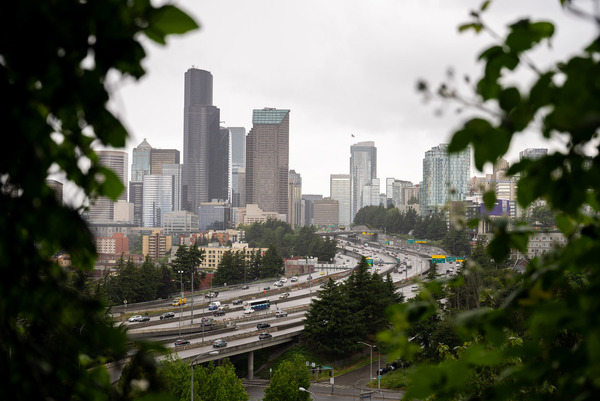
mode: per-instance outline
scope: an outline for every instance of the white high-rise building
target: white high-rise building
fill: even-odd
[[[173,211],[173,177],[169,175],[155,175],[149,174],[143,176],[143,227],[161,227],[163,223],[165,214]]]
[[[351,224],[352,220],[350,210],[351,212],[351,176],[348,174],[332,174],[330,177],[330,198],[338,201],[339,213],[339,225],[347,227]]]
[[[125,151],[105,150],[99,150],[95,152],[98,154],[100,164],[111,169],[119,178],[125,188],[117,200],[127,201],[128,167],[128,155]],[[107,197],[101,197],[90,201],[89,212],[89,221],[92,223],[108,223],[114,221],[114,202]]]
[[[351,211],[352,221],[360,208],[365,203],[362,198],[363,188],[365,185],[370,184],[371,180],[377,177],[377,149],[372,141],[357,143],[351,146],[350,168],[351,184]]]
[[[447,202],[464,200],[469,193],[470,187],[470,169],[471,153],[469,147],[458,153],[448,153],[448,144],[441,144],[427,151],[423,160],[423,179],[420,189],[420,207],[422,215],[427,215],[444,208]]]

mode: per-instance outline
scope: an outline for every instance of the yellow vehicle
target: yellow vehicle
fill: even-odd
[[[172,301],[172,306],[178,306],[186,304],[186,298],[177,298]]]

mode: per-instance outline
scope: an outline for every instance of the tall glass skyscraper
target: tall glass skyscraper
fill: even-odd
[[[423,179],[420,189],[420,207],[422,215],[427,215],[440,210],[445,206],[447,202],[464,200],[469,194],[470,189],[471,159],[470,146],[458,153],[448,153],[448,144],[441,144],[426,151],[423,161]]]
[[[211,73],[194,67],[187,70],[185,75],[184,116],[183,169],[183,192],[186,196],[184,209],[197,214],[200,203],[208,201],[215,197],[223,197],[219,192],[211,193],[211,189],[220,188],[224,180],[228,181],[228,176],[223,180],[222,174],[228,174],[228,169],[224,172],[220,169],[214,171],[214,166],[224,159],[229,162],[229,144],[227,140],[227,146],[223,146],[223,138],[220,128],[220,110],[212,104],[213,100],[213,78]],[[214,180],[219,183],[213,185]]]
[[[276,212],[282,215],[286,215],[288,211],[288,182],[289,160],[289,116],[290,110],[286,110],[271,108],[266,108],[253,111],[253,127],[247,136],[246,151],[246,198],[247,204],[258,204],[259,208],[266,212]]]
[[[173,211],[173,193],[173,177],[168,175],[154,175],[150,174],[143,177],[143,227],[161,227],[165,214]]]
[[[377,177],[377,149],[372,141],[357,143],[351,146],[350,169],[352,198],[351,209],[351,213],[352,221],[360,208],[364,205],[370,204],[371,200],[362,200],[363,187],[368,184]]]

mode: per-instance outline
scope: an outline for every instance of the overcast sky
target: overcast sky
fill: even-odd
[[[120,81],[115,86],[112,107],[132,134],[127,149],[131,164],[131,150],[145,138],[154,148],[176,148],[183,152],[183,108],[184,72],[192,66],[211,71],[214,83],[214,104],[219,108],[224,126],[252,127],[252,110],[267,107],[290,109],[290,168],[302,175],[303,193],[329,195],[329,175],[348,173],[351,143],[374,140],[378,155],[377,174],[384,192],[385,178],[392,177],[417,183],[422,180],[422,160],[426,151],[449,140],[451,133],[467,116],[454,113],[455,107],[448,105],[442,118],[434,115],[439,103],[425,104],[415,90],[417,79],[424,79],[435,85],[444,78],[448,67],[453,67],[457,79],[467,75],[478,78],[481,65],[476,63],[476,56],[494,41],[488,34],[458,33],[457,26],[469,20],[469,10],[478,8],[482,1],[464,0],[188,0],[174,2],[195,18],[201,26],[199,31],[170,39],[165,47],[147,43],[146,76],[138,82]],[[495,0],[484,15],[497,32],[502,32],[507,24],[527,15],[559,21],[552,52],[542,49],[535,55],[541,67],[551,57],[561,57],[581,47],[582,38],[591,38],[591,26],[561,12],[558,0]],[[552,147],[529,135],[522,135],[510,150],[509,161],[516,160],[519,151],[528,147]]]

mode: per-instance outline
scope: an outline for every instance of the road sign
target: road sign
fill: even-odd
[[[449,263],[451,263],[456,262],[457,258],[455,257],[446,257],[446,261]]]
[[[432,262],[437,263],[445,263],[446,258],[445,255],[432,255]]]
[[[415,240],[414,243],[425,244],[427,243],[427,240]]]
[[[414,244],[415,240],[413,239],[408,239],[408,243],[410,244]]]

